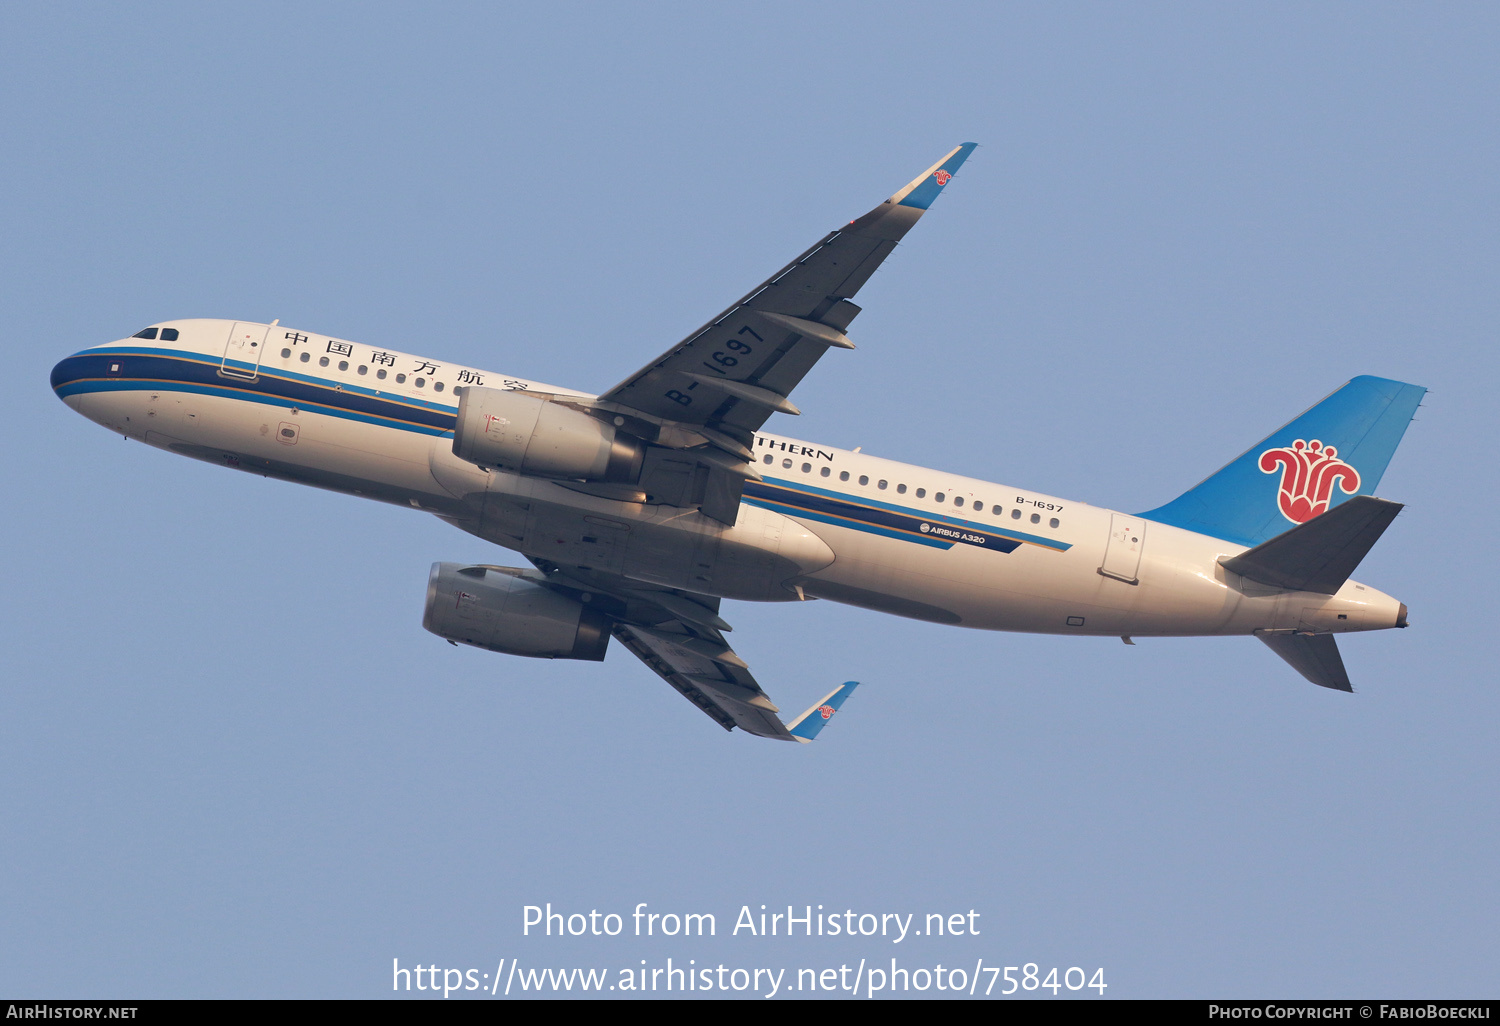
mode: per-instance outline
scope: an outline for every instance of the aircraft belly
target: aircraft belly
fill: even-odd
[[[1146,549],[1134,584],[1099,574],[1109,522],[1109,511],[1101,511],[1098,526],[1096,544],[1075,544],[1065,552],[1027,544],[1007,553],[956,544],[945,549],[821,523],[814,525],[838,554],[834,563],[804,584],[807,594],[914,618],[991,630],[1090,635],[1240,633],[1232,619],[1242,596],[1204,571],[1214,560],[1200,549],[1214,541],[1160,528]]]
[[[742,503],[735,525],[729,527],[690,509],[622,501],[579,491],[557,482],[500,471],[490,472],[484,496],[467,495],[464,529],[533,558],[613,574],[651,584],[718,597],[754,601],[795,601],[794,581],[833,562],[833,551],[815,534],[789,517]],[[434,456],[434,467],[444,461]]]
[[[1067,553],[1024,546],[1008,553],[958,545],[943,549],[831,525],[815,525],[837,554],[835,562],[805,583],[805,591],[816,596],[914,618],[983,629],[1025,631],[1061,630],[1064,618],[1055,612],[1065,603],[1056,586],[1068,579],[1067,566],[1075,561]]]

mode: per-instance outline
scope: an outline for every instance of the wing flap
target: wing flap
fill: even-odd
[[[725,645],[717,655],[710,654],[711,641],[686,635],[679,635],[626,623],[617,623],[613,630],[614,636],[659,676],[726,730],[736,727],[758,736],[790,741],[795,740],[776,714],[777,710],[739,658]]]
[[[567,567],[536,559],[545,585],[584,597],[588,604],[612,620],[611,635],[683,696],[726,730],[740,729],[758,736],[789,741],[810,742],[855,686],[851,681],[830,693],[787,726],[779,717],[779,710],[753,676],[744,660],[729,647],[722,634],[732,628],[718,614],[719,600],[676,590],[654,588],[579,567]]]

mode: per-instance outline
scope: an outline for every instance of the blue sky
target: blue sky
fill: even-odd
[[[1496,992],[1497,703],[1492,599],[1497,297],[1497,13],[1486,5],[281,5],[44,5],[0,11],[9,56],[0,68],[0,255],[12,416],[0,633],[7,655],[0,724],[0,993],[46,996],[384,996],[392,964],[638,967],[640,961],[820,969],[859,961],[1103,968],[1111,997],[1484,995]],[[1409,604],[1413,628],[1346,639],[1354,697],[1312,688],[1251,639],[1082,640],[968,632],[834,605],[725,605],[737,648],[782,707],[797,710],[843,679],[866,682],[822,741],[795,748],[722,732],[619,649],[600,667],[515,659],[447,646],[418,625],[432,560],[515,561],[421,514],[211,468],[108,435],[51,397],[46,374],[59,357],[171,317],[264,319],[577,388],[605,390],[804,249],[969,138],[982,144],[942,199],[861,293],[855,352],[832,352],[799,389],[781,432],[1130,511],[1159,506],[1356,373],[1394,377],[1432,389],[1379,491],[1409,505],[1358,575]],[[884,913],[980,912],[980,936],[888,940],[727,936],[741,905]],[[715,913],[714,939],[523,938],[523,906]]]

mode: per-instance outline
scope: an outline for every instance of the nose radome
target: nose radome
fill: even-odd
[[[70,356],[58,362],[52,370],[50,378],[51,386],[55,392],[62,386],[66,384],[72,379],[70,375],[70,364],[75,358]]]

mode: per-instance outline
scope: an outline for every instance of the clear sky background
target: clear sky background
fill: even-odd
[[[0,993],[12,996],[384,996],[393,961],[491,972],[502,956],[527,966],[836,968],[839,964],[1103,966],[1109,997],[1495,996],[1500,980],[1495,624],[1499,14],[1488,4],[49,5],[0,9],[0,276],[9,418],[0,610]],[[46,376],[60,357],[172,317],[267,320],[587,390],[611,387],[795,255],[970,138],[982,148],[859,297],[858,352],[830,352],[773,430],[1133,512],[1168,500],[1357,373],[1394,377],[1432,389],[1378,491],[1408,505],[1357,575],[1410,604],[1412,628],[1344,639],[1355,696],[1312,687],[1253,639],[1089,640],[969,632],[833,605],[725,605],[735,644],[780,706],[795,712],[846,678],[866,683],[820,742],[796,747],[723,732],[617,646],[603,665],[523,660],[450,647],[418,625],[432,560],[519,561],[420,513],[217,469],[114,437],[54,399]],[[741,905],[881,913],[979,912],[980,937],[888,939],[728,937]],[[522,938],[522,906],[549,902],[562,911],[714,912],[715,939]]]

